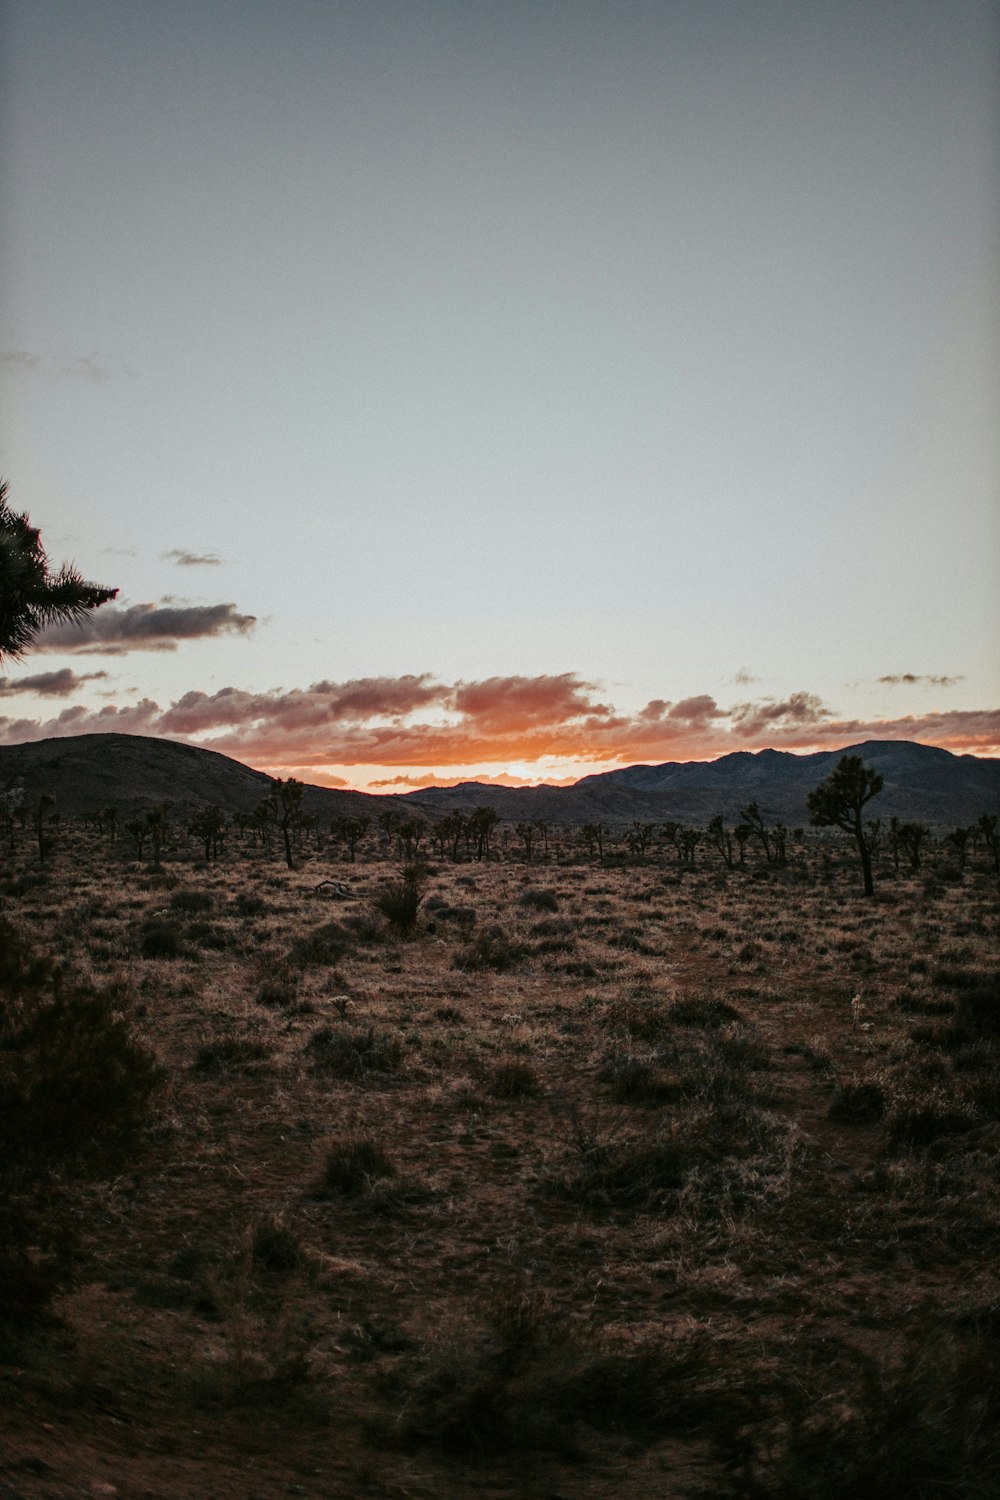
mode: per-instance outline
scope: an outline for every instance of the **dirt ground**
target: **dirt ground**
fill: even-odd
[[[392,1497],[831,1496],[863,1493],[987,1496],[996,1470],[1000,1116],[996,877],[981,853],[961,872],[932,849],[919,871],[878,870],[875,901],[860,897],[858,870],[838,845],[798,842],[783,869],[753,862],[731,871],[705,854],[688,870],[666,851],[600,863],[554,833],[546,860],[434,861],[421,879],[417,927],[405,937],[387,916],[400,867],[372,850],[353,863],[305,850],[296,867],[236,836],[208,865],[182,840],[155,869],[95,832],[69,829],[41,872],[25,838],[6,859],[0,918],[86,992],[109,992],[135,1046],[162,1070],[126,1147],[79,1166],[70,1152],[40,1188],[28,1260],[52,1271],[51,1301],[5,1339],[0,1362],[0,1500]]]

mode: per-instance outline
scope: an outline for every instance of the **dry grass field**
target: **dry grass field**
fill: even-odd
[[[0,1338],[1,1500],[114,1494],[125,1500],[274,1500],[279,1497],[735,1497],[994,1496],[1000,1386],[1000,1011],[996,874],[980,855],[960,874],[937,848],[917,873],[879,869],[875,901],[862,900],[857,866],[838,841],[795,846],[787,870],[727,870],[704,855],[692,872],[663,857],[601,865],[553,835],[548,862],[434,862],[414,930],[404,936],[375,901],[400,868],[373,853],[351,864],[314,851],[289,872],[280,857],[231,838],[221,859],[202,863],[196,841],[166,850],[158,870],[84,829],[66,829],[43,870],[23,834],[0,877],[0,966],[7,996],[0,1061],[8,1225]]]

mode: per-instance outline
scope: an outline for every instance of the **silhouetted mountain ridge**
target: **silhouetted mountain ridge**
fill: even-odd
[[[807,796],[845,754],[856,754],[884,776],[884,789],[869,805],[872,817],[914,819],[944,825],[973,821],[983,812],[1000,812],[1000,760],[963,755],[909,741],[868,741],[861,744],[804,755],[772,749],[733,752],[715,760],[638,765],[589,776],[570,787],[547,786],[511,788],[471,781],[449,788],[431,788],[397,796],[379,796],[307,785],[303,807],[321,818],[357,814],[376,816],[390,808],[436,816],[487,804],[509,821],[545,820],[567,824],[676,820],[702,824],[718,813],[733,821],[746,803],[756,800],[765,819],[798,826],[808,823]],[[49,791],[64,815],[88,814],[114,804],[125,815],[167,802],[182,812],[217,803],[229,812],[251,811],[268,792],[270,776],[214,751],[154,737],[106,734],[64,737],[0,747],[0,790],[22,783],[28,798]]]

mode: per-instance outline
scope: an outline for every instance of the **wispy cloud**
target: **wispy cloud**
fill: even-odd
[[[884,675],[877,679],[879,684],[891,686],[906,685],[904,686],[922,685],[949,688],[963,681],[965,677],[958,675],[901,673]]]
[[[200,606],[184,605],[165,600],[160,603],[141,603],[130,606],[107,605],[86,615],[77,623],[64,623],[48,627],[37,636],[32,645],[33,650],[87,654],[119,655],[134,651],[174,651],[179,642],[234,634],[247,636],[256,624],[256,616],[239,614],[234,603]]]
[[[64,362],[47,360],[24,349],[0,351],[0,370],[15,375],[25,375],[51,379],[78,378],[91,381],[104,381],[111,378],[112,368],[95,353],[76,357]]]
[[[32,694],[45,697],[66,697],[70,695],[85,683],[107,679],[109,673],[102,671],[78,675],[70,668],[63,668],[56,671],[39,673],[15,679],[0,676],[0,696],[4,697],[19,694]]]
[[[186,567],[211,566],[221,566],[222,558],[214,552],[204,553],[196,553],[180,549],[172,549],[162,553],[161,556],[164,560],[173,561],[176,565]]]
[[[442,684],[429,674],[319,682],[302,689],[254,693],[231,686],[212,693],[189,691],[165,708],[150,700],[89,710],[78,704],[50,720],[0,720],[0,739],[7,742],[57,735],[109,731],[162,736],[208,745],[240,759],[287,774],[308,766],[312,780],[340,775],[345,768],[368,768],[383,786],[402,785],[419,770],[448,779],[448,767],[462,768],[460,775],[501,775],[504,767],[543,767],[547,778],[571,776],[575,767],[707,758],[764,746],[801,751],[878,739],[913,739],[961,752],[1000,754],[1000,710],[956,711],[863,720],[843,718],[805,689],[782,700],[741,701],[724,708],[708,693],[677,700],[654,699],[634,713],[621,714],[602,699],[598,686],[570,673],[557,676],[512,676]]]

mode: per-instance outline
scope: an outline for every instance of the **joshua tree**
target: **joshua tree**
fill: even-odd
[[[441,819],[435,828],[435,835],[440,845],[443,857],[445,846],[450,846],[451,857],[453,862],[457,862],[459,857],[459,846],[463,838],[468,836],[468,821],[464,814],[459,811],[455,811]]]
[[[45,825],[55,804],[55,798],[49,793],[42,792],[35,803],[33,811],[33,820],[37,841],[39,863],[43,865],[50,846],[49,841],[46,836]]]
[[[734,865],[733,850],[733,841],[731,833],[726,829],[722,815],[717,815],[708,822],[706,832],[709,843],[718,851],[727,867],[730,871]]]
[[[217,856],[221,854],[225,831],[225,818],[222,809],[217,805],[201,808],[190,825],[190,832],[203,841],[206,863],[210,860],[213,853]]]
[[[72,565],[66,564],[53,576],[37,529],[31,526],[27,515],[12,512],[7,505],[7,482],[0,482],[0,663],[6,655],[18,659],[45,626],[62,621],[78,621],[90,610],[116,597],[118,590],[86,582]]]
[[[525,857],[526,863],[532,863],[534,841],[538,830],[535,823],[527,822],[518,822],[515,826],[515,831],[524,843]]]
[[[491,851],[491,836],[500,822],[499,814],[492,807],[482,805],[472,810],[469,816],[469,829],[475,843],[475,854],[477,859],[489,858]]]
[[[884,778],[872,768],[866,767],[859,756],[843,756],[830,776],[808,794],[807,803],[813,824],[817,826],[835,826],[853,835],[861,861],[865,895],[874,896],[871,851],[862,818],[862,810],[866,803],[882,789]]]
[[[405,865],[413,865],[417,858],[420,845],[427,831],[426,821],[420,815],[403,820],[399,823],[397,833],[401,857]]]
[[[678,835],[678,847],[681,860],[686,865],[693,867],[695,852],[702,838],[702,831],[695,827],[684,827]]]
[[[277,778],[271,781],[270,793],[275,819],[282,831],[285,851],[286,863],[289,870],[295,869],[291,845],[291,829],[297,827],[301,814],[303,784],[294,778],[283,779]]]
[[[774,862],[775,852],[772,846],[771,835],[764,822],[757,803],[753,801],[741,809],[739,815],[752,834],[759,838],[764,851],[767,864]]]
[[[391,809],[380,815],[377,820],[385,840],[387,853],[391,852],[393,841],[397,836],[401,820],[400,814],[396,811]]]
[[[966,864],[967,850],[970,838],[973,831],[970,827],[958,826],[947,835],[945,841],[954,848],[958,859],[960,870],[964,871]]]
[[[655,833],[655,824],[634,820],[631,824],[626,836],[630,851],[640,857],[644,855]]]
[[[929,832],[928,825],[918,822],[900,824],[896,830],[899,843],[906,853],[912,870],[919,870],[921,863],[921,845]]]
[[[980,816],[976,828],[992,854],[996,871],[1000,876],[1000,839],[998,835],[997,825],[998,821],[997,816],[985,813]]]
[[[339,817],[332,820],[331,827],[332,836],[347,845],[350,861],[355,863],[357,846],[366,833],[371,821],[366,815],[357,817]]]
[[[591,822],[583,825],[581,829],[581,837],[588,846],[588,854],[592,859],[596,847],[599,859],[603,860],[603,837],[604,829],[602,824]]]

